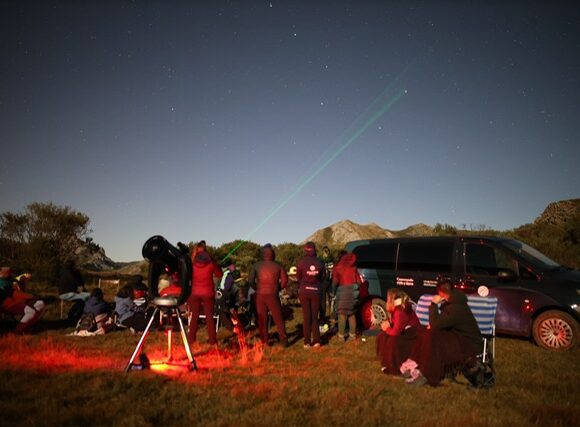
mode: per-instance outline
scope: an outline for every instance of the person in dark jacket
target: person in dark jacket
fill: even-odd
[[[189,330],[189,339],[190,343],[196,342],[198,322],[202,304],[203,306],[208,332],[209,344],[213,345],[217,344],[217,336],[214,317],[215,301],[215,297],[216,289],[214,283],[214,277],[221,278],[223,274],[222,270],[205,249],[205,242],[200,242],[194,250],[193,264],[192,287],[191,295],[188,302],[191,310],[191,322]]]
[[[115,312],[118,318],[118,323],[127,328],[131,328],[135,331],[144,331],[147,325],[148,320],[145,305],[137,305],[134,301],[133,287],[128,284],[121,288],[115,297]]]
[[[437,284],[437,295],[435,295],[429,308],[429,325],[426,331],[420,335],[414,347],[408,360],[401,365],[401,373],[412,376],[406,381],[410,384],[421,385],[427,383],[433,386],[438,385],[448,371],[458,367],[466,367],[470,363],[474,363],[477,355],[482,351],[483,341],[476,320],[467,303],[466,295],[454,289],[449,279],[440,279]]]
[[[81,299],[86,301],[90,295],[85,289],[85,284],[82,276],[80,272],[76,267],[74,261],[71,260],[66,262],[62,269],[58,282],[58,291],[61,299],[70,300],[76,300]],[[82,292],[78,291],[82,288]]]
[[[57,283],[59,295],[60,300],[73,302],[73,305],[69,311],[67,316],[69,321],[76,324],[83,312],[85,301],[89,298],[90,294],[85,289],[85,284],[82,276],[80,272],[76,267],[74,261],[69,260],[64,265]]]
[[[320,347],[320,332],[318,319],[318,315],[322,290],[322,284],[325,278],[325,264],[316,256],[316,245],[312,242],[307,242],[304,247],[305,256],[300,259],[297,264],[297,280],[299,284],[299,300],[302,308],[303,318],[304,347],[308,349],[311,345],[315,347]]]
[[[280,290],[286,288],[288,282],[288,278],[284,268],[279,263],[275,261],[275,253],[271,245],[267,244],[261,249],[262,260],[252,265],[249,273],[248,280],[251,287],[256,290],[256,306],[258,317],[258,327],[261,340],[263,344],[268,344],[267,316],[270,311],[279,335],[281,345],[287,347],[288,343],[279,294]]]
[[[340,341],[344,342],[346,339],[346,321],[348,317],[350,340],[356,339],[356,309],[358,306],[359,286],[363,283],[356,267],[356,255],[353,253],[345,253],[339,260],[333,271],[332,283],[333,287],[333,292],[336,296],[335,306],[338,314],[338,331],[337,336]]]
[[[105,333],[113,327],[112,323],[109,319],[112,312],[112,306],[104,300],[102,289],[98,288],[94,288],[91,292],[89,297],[85,303],[83,315],[92,314],[95,320],[97,330],[96,333]],[[82,318],[80,322],[82,325]]]
[[[321,297],[319,313],[319,323],[321,332],[326,332],[329,328],[329,322],[328,309],[331,305],[331,299],[333,295],[332,288],[332,273],[334,266],[334,261],[330,250],[328,246],[324,246],[322,250],[322,254],[320,258],[323,262],[325,266],[325,278],[322,284],[321,291]]]

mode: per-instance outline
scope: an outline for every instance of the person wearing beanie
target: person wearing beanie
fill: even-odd
[[[193,261],[192,290],[188,303],[191,311],[191,321],[189,333],[189,340],[190,344],[196,343],[199,316],[203,305],[206,323],[208,330],[209,345],[217,345],[217,335],[214,317],[216,289],[214,283],[214,277],[221,279],[223,272],[219,266],[211,257],[205,249],[205,242],[199,242],[194,250]]]
[[[303,316],[303,325],[304,347],[308,348],[311,346],[320,347],[320,332],[318,318],[323,282],[325,279],[325,266],[323,261],[316,256],[316,245],[312,242],[307,242],[304,247],[304,251],[305,255],[298,261],[296,275],[299,286],[299,300],[302,308]]]
[[[267,316],[270,311],[279,335],[281,346],[287,347],[288,343],[279,295],[280,290],[286,288],[288,282],[288,278],[285,270],[279,263],[275,261],[275,252],[271,245],[267,244],[261,249],[262,260],[252,265],[249,272],[248,281],[249,285],[256,291],[256,306],[258,317],[258,326],[261,342],[267,346],[268,342]]]
[[[130,278],[129,283],[133,289],[133,292],[135,300],[142,299],[146,300],[148,291],[147,287],[143,281],[143,276],[139,274],[135,274]]]

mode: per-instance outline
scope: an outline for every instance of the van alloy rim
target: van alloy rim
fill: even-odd
[[[371,318],[371,324],[374,326],[379,326],[383,321],[387,319],[387,317],[386,312],[384,308],[378,304],[372,304],[370,312]]]
[[[571,327],[568,323],[561,319],[555,318],[549,318],[542,322],[540,326],[540,337],[545,344],[551,348],[565,348],[570,346],[573,338],[573,332]]]

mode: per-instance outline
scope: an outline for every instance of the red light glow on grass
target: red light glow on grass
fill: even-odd
[[[102,371],[110,373],[116,371],[125,376],[124,367],[131,354],[118,352],[112,353],[93,347],[85,349],[78,349],[68,343],[49,337],[39,339],[19,336],[10,334],[0,337],[0,358],[5,368],[15,370],[24,370],[36,372],[52,373]],[[254,346],[248,346],[244,340],[243,351],[236,345],[229,349],[218,349],[213,346],[195,344],[193,350],[195,361],[199,372],[218,371],[226,369],[261,364],[264,354],[264,346],[258,341]],[[183,345],[174,344],[169,361],[164,346],[148,345],[144,350],[150,362],[150,371],[162,375],[172,377],[182,377],[185,373],[195,381],[196,372],[193,373]],[[134,370],[140,370],[138,364]]]

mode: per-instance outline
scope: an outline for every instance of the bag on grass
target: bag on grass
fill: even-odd
[[[495,373],[493,369],[483,364],[482,361],[476,358],[474,362],[473,361],[465,366],[462,371],[463,374],[473,388],[487,388],[492,387],[495,383]]]

